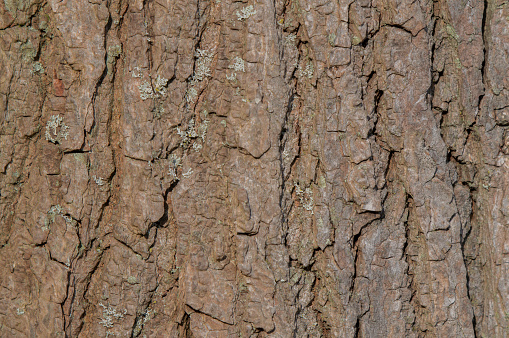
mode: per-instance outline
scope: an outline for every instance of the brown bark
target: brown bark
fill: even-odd
[[[509,80],[509,7],[505,1],[281,0],[267,1],[193,0],[5,0],[0,3],[0,337],[372,337],[509,337]]]

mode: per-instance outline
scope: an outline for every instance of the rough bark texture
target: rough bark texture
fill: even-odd
[[[0,2],[0,337],[401,337],[508,337],[509,328],[509,4],[502,0],[241,0],[4,0]]]

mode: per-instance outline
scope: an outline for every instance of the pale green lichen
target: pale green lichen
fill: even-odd
[[[296,41],[297,35],[293,33],[291,33],[285,37],[285,45],[290,46],[294,46]]]
[[[187,103],[192,103],[194,102],[196,98],[198,93],[194,86],[195,82],[191,81],[191,85],[187,91],[185,96],[186,98]]]
[[[154,94],[153,89],[151,85],[148,81],[144,81],[139,87],[140,97],[143,101],[144,100],[151,98],[154,98]]]
[[[318,178],[318,185],[320,189],[324,189],[326,186],[326,181],[325,176],[321,175]]]
[[[139,86],[140,98],[143,100],[150,99],[154,99],[166,96],[167,92],[166,87],[168,81],[169,80],[165,78],[158,75],[157,80],[156,78],[154,89],[149,81],[145,81]]]
[[[17,10],[21,11],[25,11],[30,8],[30,6],[36,2],[36,0],[4,0],[5,7],[9,12],[15,16]]]
[[[336,34],[334,33],[330,33],[328,36],[328,43],[332,46],[334,47],[336,38]]]
[[[354,35],[351,40],[351,41],[353,45],[357,45],[361,44],[362,40],[362,39],[355,35]]]
[[[211,64],[214,56],[214,52],[204,49],[197,49],[194,55],[196,59],[195,68],[193,75],[189,83],[190,84],[185,96],[187,103],[193,103],[198,95],[197,89],[195,87],[198,83],[208,77],[211,77]]]
[[[210,67],[214,56],[213,52],[203,49],[197,49],[195,53],[196,60],[195,69],[193,76],[193,81],[203,81],[207,77],[211,77],[211,71]]]
[[[98,177],[95,175],[93,175],[92,178],[97,185],[99,186],[103,186],[105,183],[104,179],[100,177]]]
[[[61,216],[65,221],[67,226],[76,226],[77,222],[76,220],[75,220],[71,217],[65,214],[65,213],[62,207],[58,204],[52,206],[47,213],[47,216],[44,222],[44,226],[41,229],[44,231],[48,231],[50,228],[50,224],[54,223],[56,218],[56,216]]]
[[[245,72],[245,63],[243,59],[237,56],[233,59],[233,63],[227,68],[233,69],[236,72],[243,71],[241,72]]]
[[[143,76],[142,69],[139,67],[134,67],[131,73],[131,76],[134,78],[141,78]]]
[[[173,180],[179,180],[178,176],[177,175],[177,169],[182,166],[182,161],[180,157],[179,157],[175,154],[171,154],[169,158],[169,167],[168,174],[170,175]]]
[[[161,118],[161,117],[165,112],[165,111],[164,107],[157,105],[152,111],[153,117],[157,119]]]
[[[288,149],[284,149],[282,153],[282,159],[286,161],[287,160],[288,160],[290,156],[290,151],[289,153]]]
[[[239,13],[239,11],[236,12],[237,18],[240,21],[242,21],[256,14],[256,9],[255,11],[253,5],[249,5],[241,9]]]
[[[312,60],[308,60],[305,66],[301,65],[299,65],[298,70],[298,76],[301,77],[306,77],[310,79],[313,77],[314,69],[314,67],[311,61]]]
[[[168,81],[168,79],[160,76],[161,75],[158,75],[155,85],[155,91],[156,95],[161,96],[166,96],[167,93],[166,88]]]
[[[34,63],[32,67],[32,73],[35,73],[44,74],[45,72],[43,65],[39,62],[38,61]]]
[[[151,319],[153,314],[154,314],[155,316],[156,312],[149,309],[146,309],[146,311],[138,316],[137,321],[135,327],[133,331],[133,336],[137,338],[140,334],[145,324]],[[145,334],[144,337],[146,337]]]
[[[117,58],[121,55],[122,51],[122,46],[120,45],[113,45],[108,48],[107,57],[107,65],[108,75],[109,73],[110,75],[114,68]]]
[[[297,182],[294,183],[296,196],[299,198],[299,201],[301,205],[305,210],[310,211],[312,215],[314,212],[314,205],[313,190],[309,187],[302,189],[299,183]]]
[[[226,75],[226,79],[233,82],[236,81],[237,77],[236,79],[236,73],[233,73],[229,75],[227,73]]]
[[[189,178],[192,175],[194,171],[193,172],[192,168],[189,168],[187,172],[186,172],[181,175],[185,178]]]
[[[463,66],[460,59],[457,56],[454,60],[455,65],[458,70],[460,70],[464,67]]]
[[[238,289],[240,293],[246,293],[248,292],[248,288],[245,282],[240,282],[239,285]]]
[[[108,48],[108,52],[107,54],[108,58],[116,58],[120,56],[122,52],[122,46],[120,45],[113,45]]]
[[[200,124],[196,128],[194,118],[189,121],[187,129],[181,131],[180,127],[176,127],[177,133],[181,138],[180,146],[187,149],[193,143],[199,140],[203,143],[205,139],[209,123],[209,121],[205,120]]]
[[[459,41],[459,37],[455,30],[451,25],[447,24],[445,28],[448,35],[455,39],[457,41]]]
[[[88,164],[87,157],[84,153],[74,153],[73,156],[75,160],[80,162],[84,164]]]
[[[114,307],[110,306],[106,306],[101,303],[97,304],[102,307],[103,307],[103,317],[99,324],[102,324],[104,327],[111,328],[113,327],[115,323],[113,322],[117,322],[124,318],[124,315],[127,314],[127,310],[124,309],[123,312],[117,312],[117,311]]]
[[[61,143],[64,138],[66,141],[69,134],[68,129],[70,128],[63,123],[63,117],[60,117],[60,115],[52,115],[48,121],[46,127],[45,137],[47,141],[54,143]]]
[[[62,210],[61,206],[57,204],[57,205],[52,206],[48,212],[49,219],[52,224],[55,220],[55,216],[58,215],[62,214]]]
[[[35,47],[33,45],[31,41],[25,42],[27,43],[22,44],[20,49],[21,53],[21,57],[23,61],[28,62],[32,62],[35,58],[37,55],[37,51]]]
[[[230,75],[226,75],[227,80],[231,81],[235,81],[236,80],[237,72],[245,72],[245,63],[243,59],[237,56],[232,60],[234,62],[228,66],[228,68],[233,70],[233,71]]]

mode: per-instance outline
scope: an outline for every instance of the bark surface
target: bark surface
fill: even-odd
[[[239,0],[4,0],[0,2],[0,337],[509,337],[509,4],[502,0]]]

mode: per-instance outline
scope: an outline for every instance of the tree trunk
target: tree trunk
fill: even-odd
[[[0,11],[0,337],[509,337],[509,6],[503,1],[424,0],[420,1],[368,0],[3,0]]]

